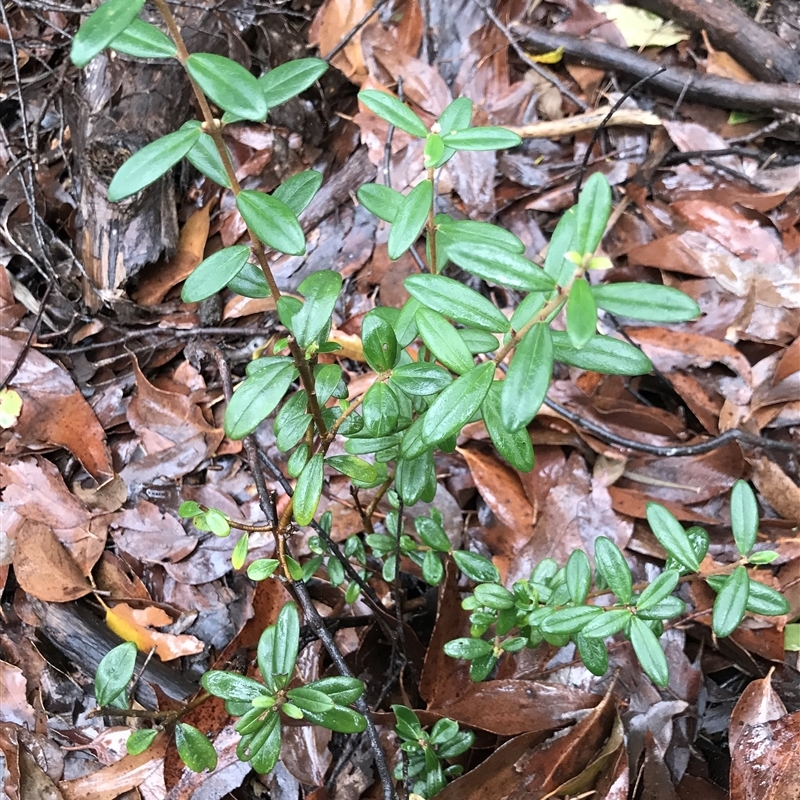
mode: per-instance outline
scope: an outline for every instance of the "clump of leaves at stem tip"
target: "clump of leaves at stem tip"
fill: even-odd
[[[778,617],[789,612],[789,604],[780,593],[752,577],[747,568],[769,563],[776,555],[770,551],[752,552],[757,535],[758,513],[755,497],[748,483],[739,480],[733,487],[731,514],[733,532],[741,560],[721,574],[697,573],[710,545],[707,533],[697,526],[686,530],[665,507],[650,502],[646,513],[653,533],[667,554],[665,569],[644,587],[635,586],[625,557],[613,541],[602,536],[595,539],[594,580],[589,559],[581,550],[574,551],[562,569],[551,558],[538,563],[528,580],[517,581],[510,591],[497,582],[480,584],[461,603],[470,612],[471,636],[449,641],[444,650],[451,657],[469,660],[471,678],[481,681],[493,670],[502,654],[545,643],[562,647],[572,642],[585,666],[595,675],[604,675],[608,668],[608,653],[605,640],[619,633],[629,640],[644,671],[660,687],[669,683],[668,662],[658,640],[666,623],[684,613],[685,602],[674,594],[684,575],[704,581],[718,594],[713,609],[712,628],[717,637],[733,634],[747,612]],[[493,640],[482,638],[491,631]]]

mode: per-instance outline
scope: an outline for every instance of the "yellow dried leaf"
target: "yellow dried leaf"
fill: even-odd
[[[651,12],[636,7],[619,4],[605,4],[595,6],[595,10],[603,14],[616,25],[622,34],[628,47],[634,47],[639,48],[649,46],[668,47],[690,38],[690,33],[673,22],[664,20]]]
[[[560,62],[563,59],[564,47],[560,45],[557,49],[541,54],[536,55],[531,53],[529,56],[531,60],[537,63],[548,64],[555,64]]]
[[[0,428],[10,428],[15,425],[20,415],[22,408],[22,399],[18,392],[10,388],[5,388],[0,393]]]
[[[173,621],[163,610],[153,606],[143,609],[134,609],[124,602],[106,610],[106,622],[109,628],[124,640],[134,642],[140,651],[149,652],[153,647],[160,660],[167,661],[186,655],[190,655],[202,652],[204,645],[202,641],[193,636],[168,634],[153,630],[152,626],[161,627]]]

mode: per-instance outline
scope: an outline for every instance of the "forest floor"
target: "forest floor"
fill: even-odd
[[[267,192],[301,169],[318,169],[326,181],[302,220],[309,241],[306,256],[282,256],[272,264],[280,286],[290,293],[315,269],[336,269],[346,281],[330,338],[343,348],[320,358],[342,366],[351,398],[373,381],[358,340],[363,315],[378,305],[399,308],[408,297],[402,280],[420,269],[412,254],[389,260],[386,227],[355,201],[358,186],[387,175],[402,192],[421,180],[422,142],[389,127],[355,99],[359,88],[398,91],[428,125],[455,96],[473,99],[476,123],[513,127],[525,142],[507,153],[462,153],[439,174],[437,203],[444,213],[497,223],[517,235],[537,260],[584,176],[600,170],[614,188],[614,212],[601,249],[614,263],[613,280],[650,281],[682,289],[704,312],[695,322],[654,326],[603,314],[599,326],[641,348],[655,365],[651,375],[629,379],[560,366],[541,411],[529,428],[536,458],[532,472],[520,474],[496,453],[481,422],[467,426],[454,453],[437,455],[438,489],[433,503],[452,542],[492,559],[508,587],[548,556],[563,565],[573,550],[606,535],[622,549],[638,579],[666,556],[644,520],[647,502],[660,502],[684,524],[703,526],[712,538],[705,573],[738,560],[731,535],[730,491],[740,477],[752,482],[760,508],[758,546],[779,556],[757,576],[786,596],[792,612],[781,618],[750,615],[729,639],[712,636],[709,591],[686,584],[687,614],[668,625],[663,639],[672,678],[665,691],[650,683],[625,642],[612,643],[608,675],[592,676],[570,650],[546,645],[504,658],[492,679],[473,685],[460,662],[442,656],[442,644],[470,628],[454,574],[432,589],[404,562],[404,654],[400,654],[364,602],[348,603],[322,570],[309,587],[320,613],[341,625],[335,638],[355,674],[363,678],[388,759],[397,758],[391,703],[408,704],[427,727],[446,715],[476,734],[460,777],[437,796],[446,800],[527,798],[784,799],[800,797],[800,581],[800,27],[794,0],[752,3],[744,13],[727,0],[634,0],[631,6],[587,0],[408,0],[259,3],[202,0],[186,6],[182,21],[201,47],[227,55],[259,74],[291,59],[316,54],[332,65],[320,82],[261,123],[227,127],[226,138],[242,186]],[[224,437],[221,375],[197,343],[216,346],[239,380],[248,362],[283,335],[273,299],[245,299],[226,290],[199,305],[181,302],[180,285],[204,257],[247,236],[231,195],[187,166],[120,208],[104,199],[109,180],[128,152],[196,117],[184,75],[173,67],[104,53],[81,73],[68,62],[70,38],[89,9],[47,0],[16,0],[0,17],[0,418],[2,513],[0,540],[0,748],[6,797],[72,800],[196,798],[351,800],[382,797],[368,742],[308,727],[288,727],[278,769],[262,777],[237,760],[230,717],[197,709],[190,720],[214,739],[220,763],[214,773],[185,770],[169,740],[133,757],[124,748],[136,719],[92,716],[96,664],[119,640],[108,625],[110,615],[136,625],[143,650],[155,649],[136,695],[143,708],[169,709],[195,695],[201,673],[254,643],[291,595],[277,579],[254,583],[230,561],[240,530],[223,539],[197,530],[176,515],[181,501],[194,500],[253,526],[264,522],[241,442]],[[319,513],[331,510],[334,541],[361,534],[370,491],[353,496],[343,475],[328,474]],[[331,668],[313,635],[302,651],[300,670],[311,679]],[[268,460],[286,468],[269,420],[257,430],[257,444]],[[514,291],[471,282],[509,314],[519,300]],[[271,534],[252,534],[246,563],[275,554]],[[395,589],[376,570],[369,583],[390,608]],[[312,556],[307,530],[290,544],[302,564]],[[267,486],[285,503],[285,484],[267,471]],[[390,508],[384,499],[376,508],[376,530]],[[637,14],[642,6],[674,21]],[[612,117],[607,112],[639,80]]]

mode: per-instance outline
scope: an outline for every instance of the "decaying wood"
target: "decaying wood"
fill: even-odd
[[[40,620],[39,630],[45,637],[89,678],[93,678],[98,665],[107,652],[122,642],[91,611],[77,603],[49,603],[30,597],[31,608]],[[134,694],[137,700],[146,708],[158,709],[158,701],[152,685],[157,685],[167,696],[183,702],[194,694],[198,687],[189,682],[181,673],[163,664],[154,657],[148,663],[141,680],[137,683]],[[140,672],[145,660],[140,652],[137,657],[137,676]]]
[[[504,126],[524,138],[556,138],[598,128],[608,115],[610,107],[601,107],[593,111],[556,120],[537,122],[522,126]],[[662,124],[661,119],[654,113],[638,109],[619,108],[606,124],[606,127],[619,126],[647,126],[656,127]]]
[[[800,86],[787,84],[745,83],[708,75],[701,75],[696,72],[681,68],[668,68],[647,82],[646,91],[694,100],[731,110],[772,112],[779,111],[800,113]],[[550,32],[546,30],[517,23],[512,29],[518,37],[537,53],[549,52],[563,47],[564,58],[577,60],[587,65],[613,71],[638,80],[653,74],[657,66],[652,60],[628,50],[616,47],[601,41]]]
[[[787,43],[756,22],[730,0],[635,0],[637,5],[666,19],[674,20],[690,30],[697,31],[705,30],[714,46],[726,52],[758,79],[767,82],[800,83],[800,54]]]
[[[129,155],[159,137],[176,130],[190,115],[191,89],[182,67],[173,61],[145,61],[124,57],[106,50],[79,74],[70,112],[70,127],[73,143],[73,162],[78,188],[78,249],[89,279],[102,295],[111,295],[142,267],[174,252],[178,239],[178,224],[172,173],[123,203],[110,203],[107,198],[108,186],[116,171]],[[227,44],[210,1],[207,9],[194,4],[186,10],[183,20],[192,49],[217,52]],[[86,291],[86,301],[96,305],[94,296]]]

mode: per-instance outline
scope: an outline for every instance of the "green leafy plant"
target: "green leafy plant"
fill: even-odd
[[[261,469],[251,434],[273,413],[277,449],[287,454],[287,472],[295,487],[277,472],[291,498],[280,516],[271,497],[260,496],[268,524],[252,527],[189,500],[179,512],[198,529],[223,537],[241,530],[231,561],[236,570],[247,564],[250,532],[270,531],[278,544],[276,558],[253,560],[246,568],[252,580],[279,579],[291,587],[341,675],[299,686],[293,676],[299,645],[299,614],[291,602],[261,637],[257,657],[260,680],[224,670],[207,671],[202,682],[207,693],[223,698],[241,736],[238,755],[260,772],[270,772],[279,757],[283,716],[350,734],[368,730],[379,766],[385,761],[362,695],[365,686],[352,676],[309,598],[304,583],[317,575],[342,588],[347,604],[368,593],[368,560],[377,559],[386,582],[396,585],[402,558],[412,560],[431,587],[441,582],[449,558],[473,587],[462,603],[471,613],[471,635],[447,643],[447,655],[469,661],[473,680],[487,678],[503,655],[541,644],[574,645],[588,669],[601,676],[608,666],[606,639],[618,633],[628,638],[647,675],[661,687],[670,680],[659,638],[666,622],[682,615],[685,603],[675,594],[686,580],[704,579],[717,594],[712,620],[716,636],[732,634],[747,613],[784,614],[788,607],[781,595],[753,578],[748,570],[768,563],[775,554],[754,551],[759,514],[751,488],[740,480],[733,489],[732,520],[740,561],[718,574],[699,572],[709,541],[702,528],[685,529],[665,508],[651,503],[646,516],[667,557],[664,571],[645,585],[634,585],[626,559],[613,542],[600,536],[595,543],[594,563],[579,549],[561,566],[546,558],[527,579],[505,589],[492,562],[473,552],[453,549],[437,509],[416,518],[413,532],[405,531],[404,510],[436,497],[436,452],[452,452],[465,425],[482,420],[498,453],[517,470],[531,471],[535,458],[527,428],[544,402],[556,363],[612,375],[643,376],[653,368],[647,356],[629,342],[596,331],[600,311],[655,323],[679,323],[697,318],[701,310],[689,296],[660,284],[597,280],[614,265],[598,250],[612,212],[612,187],[599,171],[586,180],[576,206],[563,213],[541,264],[525,256],[524,242],[498,225],[436,213],[435,174],[459,151],[511,149],[522,140],[500,127],[472,127],[472,101],[457,97],[430,127],[409,107],[386,91],[362,90],[358,101],[388,123],[423,141],[423,176],[407,194],[373,182],[357,192],[359,203],[390,225],[387,253],[395,260],[424,240],[424,270],[404,280],[410,298],[400,309],[377,307],[364,316],[360,343],[375,380],[367,391],[350,401],[340,365],[319,363],[319,356],[340,349],[329,337],[343,279],[336,271],[317,271],[300,283],[297,297],[282,293],[269,266],[268,250],[302,256],[307,244],[298,218],[322,184],[323,176],[311,170],[292,176],[270,194],[240,187],[224,139],[225,128],[243,120],[263,122],[274,107],[308,89],[328,68],[319,58],[300,58],[257,77],[232,60],[209,53],[189,53],[166,1],[154,0],[167,32],[138,18],[143,0],[107,0],[90,15],[74,38],[71,57],[81,68],[107,47],[138,57],[175,59],[185,68],[202,115],[133,154],[110,182],[109,199],[120,202],[146,189],[185,157],[200,173],[231,192],[249,233],[250,244],[232,245],[206,258],[183,284],[182,299],[197,303],[224,289],[252,298],[273,297],[284,334],[266,355],[251,361],[228,402],[224,423],[227,437],[249,441],[251,470]],[[431,798],[459,768],[442,764],[470,747],[473,735],[442,719],[427,733],[411,710],[395,705],[398,733],[408,764],[397,774],[415,779],[414,792]],[[330,539],[330,512],[315,521],[327,469],[348,476],[354,491],[375,490],[362,515],[365,531],[338,545]],[[127,708],[136,647],[127,643],[109,653],[98,668],[96,691],[100,706]],[[174,713],[160,724],[172,729],[179,754],[192,770],[213,769],[217,758],[210,740]],[[509,318],[486,295],[444,274],[451,263],[478,279],[521,298]],[[291,556],[288,534],[311,524],[311,557],[301,564]],[[129,737],[129,752],[143,752],[158,732],[147,728]],[[377,503],[385,497],[391,507],[380,530],[372,524]],[[389,770],[383,769],[384,793],[392,797]],[[343,444],[336,456],[328,453],[335,440]]]

